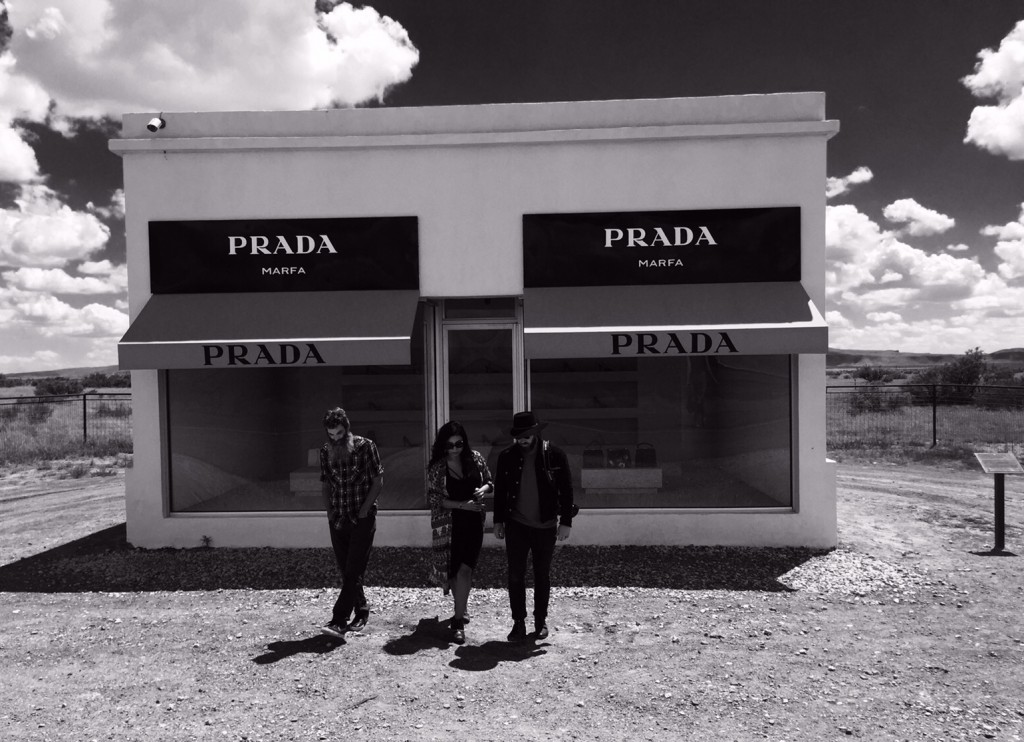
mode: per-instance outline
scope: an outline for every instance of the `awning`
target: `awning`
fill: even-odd
[[[826,354],[829,333],[824,319],[799,282],[751,283],[604,287],[526,288],[524,298],[526,358],[553,358],[648,357],[699,354]]]
[[[269,293],[159,294],[151,297],[119,343],[118,352],[120,369],[259,368],[325,365],[398,365],[410,363],[410,345],[419,294],[413,290]]]

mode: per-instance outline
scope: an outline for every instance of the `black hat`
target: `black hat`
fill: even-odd
[[[513,425],[509,433],[514,437],[526,434],[532,434],[540,432],[547,424],[540,421],[532,411],[523,411],[525,412],[516,413],[513,418]]]

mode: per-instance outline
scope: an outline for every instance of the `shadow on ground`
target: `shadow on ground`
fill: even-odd
[[[326,548],[294,549],[252,548],[137,549],[127,544],[124,523],[39,554],[0,567],[0,592],[112,592],[193,590],[334,588],[339,584],[333,554]],[[778,578],[824,551],[800,548],[679,547],[624,546],[606,547],[559,545],[552,568],[552,582],[555,587],[641,587],[700,590],[713,589],[779,592],[790,590]],[[365,580],[368,586],[395,587],[428,587],[430,550],[421,548],[377,547],[373,552]],[[485,548],[473,578],[475,588],[502,588],[505,584],[506,556],[501,548]]]

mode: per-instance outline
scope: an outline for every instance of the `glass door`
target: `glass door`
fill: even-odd
[[[438,351],[435,357],[435,430],[448,421],[454,420],[463,424],[467,430],[470,445],[485,457],[493,473],[498,453],[512,442],[508,432],[514,412],[525,409],[526,403],[521,301],[516,297],[444,299],[435,315],[437,346]]]
[[[470,326],[460,325],[445,325],[444,333],[445,392],[443,410],[447,411],[444,420],[457,420],[465,426],[472,446],[482,453],[492,467],[500,450],[511,443],[508,431],[514,413],[522,404],[521,395],[522,375],[515,351],[515,326],[492,324]]]

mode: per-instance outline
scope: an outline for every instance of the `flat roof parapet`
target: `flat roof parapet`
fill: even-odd
[[[824,121],[825,94],[818,92],[686,98],[534,103],[521,103],[395,108],[345,108],[305,111],[154,112],[124,114],[121,138],[155,138],[196,137],[366,135],[450,133],[461,132],[531,131],[546,129],[575,129],[702,124],[757,123],[796,121]],[[168,121],[168,127],[158,132],[148,132],[145,124],[156,115]]]

